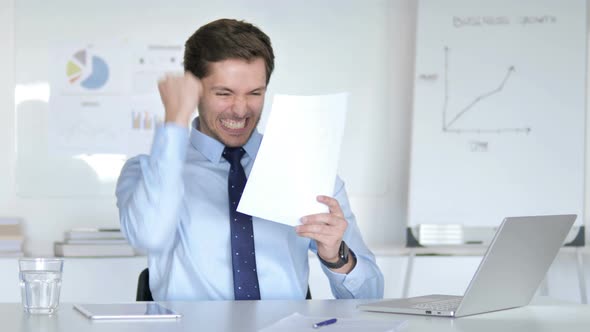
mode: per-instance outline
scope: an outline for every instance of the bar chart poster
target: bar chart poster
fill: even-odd
[[[578,223],[583,223],[584,189],[584,166],[586,71],[586,0],[527,0],[523,1],[501,0],[420,0],[418,7],[410,177],[408,212],[408,224],[460,224],[472,226],[496,226],[507,216],[572,213],[578,214]]]

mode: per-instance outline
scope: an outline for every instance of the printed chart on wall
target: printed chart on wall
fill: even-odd
[[[460,224],[472,226],[496,226],[507,216],[572,213],[578,214],[577,224],[583,223],[584,177],[586,42],[586,0],[529,0],[523,1],[501,0],[420,0],[418,11],[409,206],[409,225],[426,224]]]
[[[49,146],[53,153],[76,154],[119,154],[130,156],[149,151],[155,127],[163,121],[164,113],[157,89],[157,80],[167,72],[182,72],[182,46],[152,45],[142,46],[122,44],[120,45],[73,45],[54,47],[51,63],[55,64],[52,73],[50,107]]]

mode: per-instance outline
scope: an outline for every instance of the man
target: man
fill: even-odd
[[[159,82],[159,89],[166,113],[165,124],[157,129],[150,156],[142,155],[128,160],[121,173],[116,192],[122,229],[132,245],[147,252],[150,275],[150,287],[155,300],[305,299],[308,288],[308,251],[316,252],[322,263],[322,267],[330,282],[333,294],[338,298],[379,298],[383,296],[383,278],[373,256],[362,240],[348,201],[343,182],[336,178],[334,197],[319,196],[318,201],[328,206],[330,212],[301,217],[302,224],[295,228],[239,213],[236,209],[246,178],[251,169],[262,139],[256,128],[262,112],[267,85],[274,67],[274,56],[269,37],[250,23],[222,18],[203,26],[185,44],[185,76],[170,76]],[[186,128],[197,105],[199,114],[190,127],[190,136]]]

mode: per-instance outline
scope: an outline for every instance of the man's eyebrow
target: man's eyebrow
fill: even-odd
[[[213,86],[211,89],[211,90],[218,91],[234,92],[233,90],[227,87],[221,86]],[[261,92],[266,90],[266,86],[260,86],[250,91],[250,93],[255,92]]]
[[[211,88],[213,89],[211,90],[222,91],[233,92],[230,88],[222,86],[215,86]]]
[[[263,86],[256,88],[252,90],[251,91],[251,92],[264,91],[266,90],[266,86]]]

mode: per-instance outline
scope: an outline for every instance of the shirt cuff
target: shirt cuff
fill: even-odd
[[[367,266],[363,260],[357,256],[356,259],[356,264],[352,270],[348,274],[338,273],[331,270],[322,264],[321,263],[322,268],[328,277],[338,294],[351,294],[348,296],[356,297],[367,278]]]

